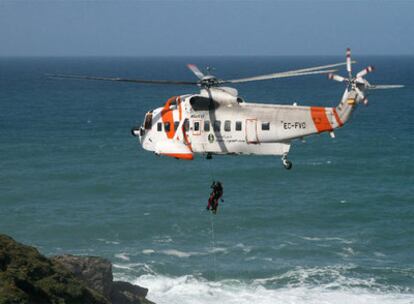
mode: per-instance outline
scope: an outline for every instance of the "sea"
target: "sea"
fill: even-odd
[[[265,156],[215,156],[209,161],[201,155],[191,162],[158,156],[142,149],[137,138],[131,135],[130,128],[141,124],[146,112],[163,105],[170,96],[199,92],[196,86],[155,85],[71,79],[54,79],[47,75],[52,73],[145,79],[196,80],[185,64],[193,63],[202,68],[208,67],[220,79],[232,79],[344,61],[344,56],[293,57],[40,57],[32,58],[0,57],[0,231],[23,243],[35,246],[46,256],[65,254],[104,256],[113,263],[114,278],[149,288],[148,298],[158,304],[253,303],[414,303],[414,56],[356,56],[353,68],[357,72],[371,63],[377,69],[366,77],[373,84],[404,84],[402,89],[369,91],[368,106],[359,106],[348,123],[331,137],[326,133],[292,142],[289,158],[293,164],[292,171],[284,170],[279,157]],[[334,106],[338,103],[345,88],[344,84],[328,80],[325,74],[239,84],[234,86],[245,101],[254,102],[325,106]],[[205,210],[212,180],[222,181],[224,189],[224,200],[215,216]],[[345,68],[340,68],[337,73],[346,76]]]

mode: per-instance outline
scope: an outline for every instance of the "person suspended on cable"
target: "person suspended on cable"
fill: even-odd
[[[214,197],[215,197],[216,182],[214,180],[210,187],[212,189],[212,193],[211,191],[208,201],[208,203],[206,209],[207,210],[208,210],[212,209]]]
[[[225,201],[221,198],[223,195],[223,187],[221,183],[222,182],[216,181],[218,182],[214,181],[213,182],[210,188],[212,188],[213,189],[211,193],[208,201],[207,210],[211,210],[215,214],[217,211],[218,206],[220,198],[222,201]]]
[[[218,181],[216,184],[215,191],[214,204],[212,208],[212,212],[215,214],[217,211],[218,206],[219,202],[219,200],[224,201],[222,198],[223,194],[223,187],[221,183],[221,182]]]

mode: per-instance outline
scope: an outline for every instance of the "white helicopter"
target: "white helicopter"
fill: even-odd
[[[403,85],[372,85],[363,77],[374,70],[369,66],[353,76],[352,71],[351,51],[347,49],[345,62],[239,79],[221,80],[212,75],[205,75],[194,65],[188,64],[189,69],[200,79],[195,82],[182,81],[129,79],[65,75],[53,75],[59,77],[157,84],[197,85],[201,88],[199,93],[170,97],[163,107],[156,108],[146,113],[143,124],[131,130],[133,135],[138,136],[143,148],[156,154],[191,161],[197,153],[205,155],[209,159],[214,155],[270,155],[281,156],[283,166],[287,169],[292,169],[292,163],[287,157],[293,140],[328,131],[334,138],[334,129],[342,127],[348,120],[355,107],[361,103],[366,105],[368,101],[365,95],[365,90],[399,88]],[[301,76],[313,74],[329,74],[329,79],[346,83],[346,89],[339,104],[335,107],[326,107],[249,103],[240,98],[236,89],[221,85],[280,78]],[[349,77],[344,77],[331,73],[337,71],[330,68],[346,65]]]

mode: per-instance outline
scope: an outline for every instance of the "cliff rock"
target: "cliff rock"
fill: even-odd
[[[75,276],[61,265],[53,262],[39,253],[34,247],[26,246],[16,242],[11,238],[5,235],[0,235],[0,304],[29,303],[40,303],[44,304],[53,303],[62,303],[109,304],[110,302],[102,295],[87,286],[75,278]]]
[[[99,257],[77,256],[70,255],[56,256],[49,259],[42,255],[33,247],[20,244],[8,236],[0,234],[0,304],[22,304],[26,303],[35,304],[79,304],[152,304],[145,298],[148,289],[125,282],[113,281],[112,266],[110,261]]]
[[[152,303],[144,298],[148,294],[148,289],[127,282],[117,281],[113,281],[112,266],[111,262],[108,260],[100,257],[88,256],[83,256],[64,255],[52,257],[52,260],[64,266],[80,280],[90,287],[102,294],[113,303],[120,304],[131,304]]]

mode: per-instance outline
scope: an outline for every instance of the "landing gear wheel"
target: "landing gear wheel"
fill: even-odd
[[[284,154],[282,157],[282,163],[285,168],[285,169],[290,170],[292,167],[292,162],[287,159],[287,154]]]
[[[283,163],[283,167],[284,165],[285,169],[290,170],[292,167],[292,162],[288,160],[284,160]]]
[[[212,159],[212,154],[211,153],[207,153],[206,158],[208,160]]]

